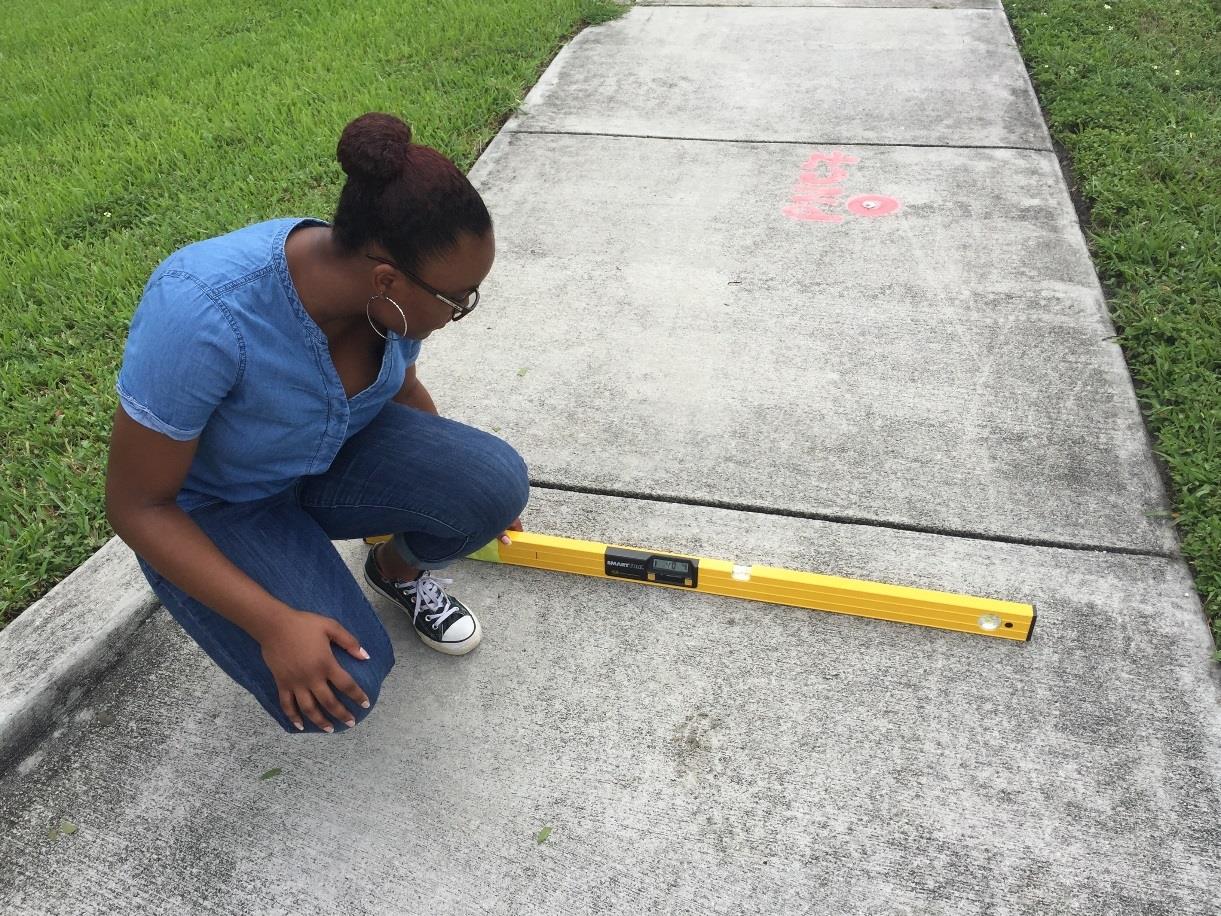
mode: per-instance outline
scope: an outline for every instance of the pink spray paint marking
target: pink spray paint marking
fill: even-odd
[[[900,206],[899,201],[895,198],[879,195],[859,195],[848,200],[845,205],[849,212],[857,216],[874,218],[888,215],[898,210]]]
[[[839,151],[824,152],[816,151],[802,165],[790,203],[783,211],[784,215],[798,221],[841,223],[845,219],[842,215],[831,211],[840,206],[839,198],[845,193],[839,184],[849,176],[848,166],[858,164],[859,158]],[[852,197],[843,206],[852,215],[872,218],[888,215],[897,211],[901,205],[897,199],[880,195],[868,194]]]

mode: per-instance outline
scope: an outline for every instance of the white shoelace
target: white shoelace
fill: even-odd
[[[422,610],[425,610],[425,618],[430,624],[439,627],[441,623],[458,610],[445,593],[442,586],[454,584],[452,579],[435,577],[431,570],[427,570],[415,581],[398,581],[393,584],[401,588],[414,587],[415,603],[413,622]]]

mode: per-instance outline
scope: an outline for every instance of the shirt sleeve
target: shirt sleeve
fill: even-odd
[[[169,273],[154,277],[147,287],[132,321],[116,386],[122,408],[132,419],[146,427],[179,441],[194,439],[203,431],[212,413],[238,381],[244,368],[244,345],[227,309],[196,278],[180,273]]]

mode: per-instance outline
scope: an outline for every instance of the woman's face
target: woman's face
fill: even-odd
[[[398,270],[392,268],[384,274],[377,274],[377,288],[381,293],[397,302],[402,308],[406,323],[391,303],[377,298],[371,303],[370,314],[378,324],[412,339],[423,340],[453,320],[454,309],[415,280]],[[461,306],[469,305],[474,298],[473,294],[489,273],[495,258],[495,240],[491,230],[480,236],[463,234],[451,248],[424,261],[414,276],[444,297]]]

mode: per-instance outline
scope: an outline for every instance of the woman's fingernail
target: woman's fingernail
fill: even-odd
[[[304,727],[302,723],[298,721],[293,721],[293,725],[300,731],[304,731]]]
[[[364,660],[368,660],[370,657],[366,650],[362,646],[358,652],[359,657]]]
[[[506,535],[502,535],[500,539],[503,544],[508,545],[512,544],[510,537]]]
[[[361,707],[365,709],[369,709],[371,705],[369,701],[367,700],[366,700],[360,703]]]
[[[350,719],[345,722],[345,725],[349,728],[354,728],[356,724],[355,719]]]
[[[323,731],[329,734],[333,733],[334,729],[332,725],[328,725],[323,728]]]

